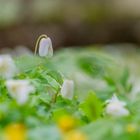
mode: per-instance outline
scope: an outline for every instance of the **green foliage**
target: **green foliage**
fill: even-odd
[[[80,107],[84,113],[85,115],[86,116],[87,116],[90,121],[95,120],[101,117],[102,111],[103,110],[102,107],[102,103],[101,102],[97,97],[94,92],[89,92],[87,97],[83,103],[81,103]]]
[[[98,76],[104,75],[105,72],[104,65],[101,60],[97,57],[95,57],[91,56],[93,57],[89,56],[91,57],[88,57],[84,58],[86,57],[80,58],[78,60],[78,64],[81,69],[88,74],[93,77]]]
[[[104,78],[107,83],[110,87],[114,88],[114,91],[112,91],[119,94],[123,94],[130,93],[132,90],[132,84],[129,80],[129,76],[130,77],[128,69],[124,69],[121,75],[117,75],[119,76],[116,78],[115,78],[108,74],[109,75],[104,76]]]
[[[42,140],[46,139],[53,140],[60,140],[71,131],[78,131],[85,135],[88,140],[116,140],[118,139],[123,140],[140,139],[140,128],[139,130],[140,122],[139,114],[140,115],[139,107],[140,105],[140,98],[139,93],[133,97],[132,91],[135,87],[130,80],[132,74],[129,68],[123,67],[120,66],[117,70],[118,64],[109,56],[105,54],[96,52],[91,49],[84,51],[86,50],[64,50],[58,53],[52,59],[48,58],[43,59],[37,56],[24,56],[14,59],[19,72],[12,78],[15,80],[28,80],[35,88],[35,92],[29,94],[29,99],[25,104],[21,105],[14,99],[10,95],[7,89],[6,84],[7,79],[1,78],[0,79],[0,139],[5,132],[5,128],[11,124],[22,124],[26,127],[28,140]],[[105,114],[106,106],[114,93],[115,93],[121,101],[127,103],[126,107],[130,113],[129,116],[123,117],[113,117]],[[65,78],[74,79],[75,87],[73,100],[64,99],[61,94],[61,88]],[[75,124],[67,133],[61,133],[62,129],[66,129],[67,125],[72,125],[74,119]],[[64,116],[70,116],[71,120],[64,120],[63,124],[60,125],[60,119]]]

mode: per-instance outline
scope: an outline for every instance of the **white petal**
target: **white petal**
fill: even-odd
[[[17,98],[17,102],[21,105],[25,103],[26,103],[26,102],[28,99],[28,94],[26,93],[22,94],[17,95],[16,100]]]
[[[53,51],[51,39],[49,37],[47,38],[43,38],[40,40],[39,47],[39,56],[43,57],[47,56],[51,56],[49,57],[53,56]]]
[[[16,101],[20,104],[21,104],[25,103],[28,99],[28,95],[33,92],[35,91],[34,87],[32,86],[28,80],[7,80],[6,82],[6,86],[11,97],[15,99],[16,99]]]
[[[11,78],[17,73],[17,69],[15,65],[13,60],[12,59],[10,55],[0,55],[0,76],[1,76],[7,79],[10,78]]]
[[[106,106],[106,113],[109,115],[117,117],[125,116],[129,115],[129,111],[121,104],[118,102],[116,102],[112,103],[114,102],[110,103]]]
[[[71,80],[64,80],[61,90],[61,94],[63,98],[66,98],[71,100],[73,98],[74,90],[74,82]]]
[[[115,103],[123,105],[121,106],[126,106],[126,103],[122,101],[120,101],[116,95],[117,94],[114,94],[111,99],[107,100],[106,103]]]
[[[50,45],[49,46],[49,51],[48,49],[49,53],[49,56],[52,57],[53,55],[53,51],[52,42],[50,38],[49,37],[47,38]]]

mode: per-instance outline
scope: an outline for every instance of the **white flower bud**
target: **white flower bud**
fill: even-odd
[[[53,56],[53,49],[51,40],[48,36],[47,38],[41,38],[40,42],[39,43],[39,56],[44,57],[48,56],[51,57]]]
[[[64,80],[61,90],[61,93],[62,97],[70,100],[73,98],[74,90],[74,82],[71,80]]]
[[[14,62],[11,57],[10,55],[0,55],[0,76],[2,76],[2,77],[7,79],[12,77],[16,74],[17,70],[17,69]]]
[[[108,103],[106,107],[106,111],[105,109],[106,113],[106,114],[116,117],[128,116],[129,115],[129,111],[125,108],[126,104],[126,103],[119,100],[116,95],[112,95],[114,96],[109,100],[107,100],[107,104]]]
[[[6,82],[6,86],[11,97],[15,99],[19,104],[24,104],[28,99],[29,94],[35,91],[35,89],[30,83],[28,80],[9,80],[7,81]]]

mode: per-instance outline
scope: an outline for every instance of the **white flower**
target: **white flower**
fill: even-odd
[[[9,80],[7,81],[6,82],[6,86],[11,97],[15,99],[19,104],[24,104],[28,99],[29,94],[35,91],[35,89],[30,83],[28,80]]]
[[[43,57],[47,56],[52,57],[53,55],[53,49],[51,40],[48,36],[47,38],[41,38],[41,39],[39,43],[39,56]]]
[[[130,115],[129,114],[129,111],[125,108],[126,104],[125,102],[119,100],[116,95],[112,95],[114,96],[109,100],[105,101],[108,103],[106,107],[106,108],[105,112],[106,110],[106,114],[117,117],[126,116]]]
[[[7,78],[7,79],[12,77],[16,74],[17,70],[17,69],[14,62],[11,57],[10,55],[0,55],[0,76],[4,77],[2,78]]]
[[[73,97],[74,91],[74,82],[71,80],[64,80],[63,84],[61,88],[61,94],[63,98],[70,99],[70,101]]]

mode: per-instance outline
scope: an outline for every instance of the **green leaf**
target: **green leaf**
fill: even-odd
[[[87,57],[80,57],[77,62],[79,63],[77,63],[80,68],[86,73],[93,77],[100,76],[104,75],[105,70],[104,67],[105,66],[102,61],[98,58],[96,57],[91,56]]]
[[[61,74],[59,72],[52,70],[47,73],[47,74],[51,76],[53,78],[60,84],[64,83],[63,82],[63,80]]]
[[[57,92],[59,90],[60,86],[60,84],[52,77],[48,75],[43,76],[45,77],[49,85],[51,85]]]
[[[43,59],[39,57],[32,55],[26,55],[19,57],[15,58],[15,62],[17,66],[20,71],[25,71],[32,70],[34,67],[47,63],[47,59]]]
[[[97,97],[94,92],[89,92],[89,94],[86,99],[81,105],[80,103],[80,107],[84,113],[90,120],[94,120],[98,119],[101,115],[102,111],[102,103],[101,102]]]
[[[82,131],[86,134],[87,134],[89,140],[110,140],[110,139],[107,135],[111,130],[113,126],[113,122],[109,121],[111,122],[104,120],[99,120],[93,123],[91,123],[81,128]]]

